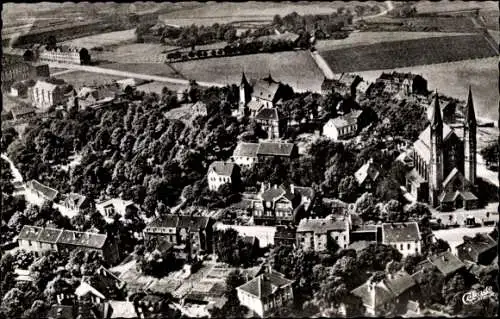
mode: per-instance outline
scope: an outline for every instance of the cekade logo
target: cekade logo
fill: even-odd
[[[490,296],[494,296],[495,294],[493,291],[491,286],[487,287],[482,291],[471,290],[463,295],[462,300],[464,304],[469,305],[474,304],[482,300],[489,298]]]

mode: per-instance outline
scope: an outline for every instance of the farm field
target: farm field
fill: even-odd
[[[90,49],[94,47],[112,45],[135,40],[135,29],[131,29],[122,31],[110,32],[89,36],[78,38],[63,42],[63,44]]]
[[[126,63],[155,63],[163,61],[165,54],[161,53],[163,51],[175,49],[175,47],[152,43],[130,43],[128,44],[118,45],[101,52],[92,51],[91,54],[93,60]]]
[[[443,94],[465,100],[469,84],[472,86],[477,117],[482,117],[498,121],[498,105],[499,101],[498,80],[498,57],[489,57],[491,58],[459,61],[454,62],[392,69],[360,72],[355,72],[368,81],[373,81],[383,72],[399,71],[420,74],[428,80],[428,87],[430,91],[436,89]]]
[[[116,80],[125,79],[122,77],[96,73],[80,71],[76,71],[74,72],[68,73],[57,76],[58,79],[62,79],[69,83],[73,85],[73,87],[78,88],[85,86],[89,86],[98,85],[108,84]]]
[[[154,81],[149,83],[144,84],[137,87],[137,90],[143,91],[147,93],[149,93],[153,92],[159,94],[161,94],[163,88],[166,87],[170,90],[176,92],[180,90],[185,90],[189,87],[178,84],[172,83],[158,82]]]
[[[359,2],[361,1],[345,2],[321,2],[317,1],[296,3],[292,2],[262,2],[251,1],[247,2],[232,3],[228,2],[221,3],[217,2],[211,2],[199,7],[184,10],[180,10],[160,16],[160,20],[166,23],[176,25],[182,26],[194,24],[205,25],[210,25],[216,23],[226,23],[244,21],[271,21],[274,15],[278,14],[282,16],[295,12],[299,14],[326,14],[334,12],[341,6],[347,8],[362,4],[375,5],[384,5],[373,1]]]
[[[469,35],[465,36],[442,37],[403,41],[395,41],[388,43],[384,43],[333,50],[320,51],[321,54],[329,64],[334,73],[387,69],[417,65],[424,65],[457,61],[475,58],[484,58],[497,55],[488,42],[484,39],[482,35]]]
[[[99,67],[111,69],[128,72],[144,74],[162,76],[171,77],[182,78],[182,76],[174,71],[174,69],[167,64],[161,63],[108,63],[104,64],[100,64]]]
[[[447,11],[464,10],[476,8],[480,8],[483,10],[498,10],[498,3],[494,1],[451,1],[448,0],[444,1],[417,1],[416,8],[418,13],[435,13]]]
[[[187,78],[202,81],[210,81],[229,84],[235,83],[239,84],[243,70],[248,78],[262,78],[266,76],[270,73],[275,80],[281,81],[290,85],[295,89],[303,91],[308,90],[319,91],[322,82],[324,78],[323,74],[310,55],[309,51],[294,51],[269,54],[265,53],[250,55],[217,58],[175,63],[172,64],[179,72]],[[299,71],[301,76],[297,76]]]
[[[398,32],[355,32],[350,34],[348,38],[335,40],[336,39],[324,40],[319,40],[315,46],[319,50],[324,50],[345,48],[354,46],[374,44],[378,43],[396,41],[412,40],[448,36],[454,36],[471,35],[474,33],[456,33],[434,32],[409,32],[402,31]]]

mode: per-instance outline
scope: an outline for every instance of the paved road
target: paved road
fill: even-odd
[[[106,74],[110,75],[123,77],[128,78],[132,78],[155,81],[172,83],[184,85],[189,85],[189,80],[160,76],[144,74],[122,71],[99,67],[82,65],[53,63],[49,63],[49,67],[61,68],[71,70],[75,70],[94,73]],[[213,86],[220,87],[226,86],[224,84],[212,82],[203,82],[197,81],[198,85],[208,87]]]

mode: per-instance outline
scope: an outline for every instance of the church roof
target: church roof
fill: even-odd
[[[437,92],[436,93],[434,98],[434,102],[432,106],[432,112],[430,120],[431,126],[442,125],[443,121],[442,122],[441,109],[439,103],[439,98]]]
[[[259,143],[251,143],[239,142],[233,153],[233,157],[257,157],[257,152],[259,147]]]
[[[372,181],[374,181],[378,178],[379,174],[379,171],[377,166],[370,160],[370,161],[364,164],[359,170],[355,172],[355,177],[358,183],[359,184],[363,184],[367,177],[370,177]]]
[[[253,90],[252,96],[257,97],[257,98],[269,101],[273,101],[275,98],[277,93],[280,86],[280,84],[276,82],[269,80],[260,80],[255,83]]]
[[[429,161],[430,159],[431,132],[431,126],[429,125],[419,136],[418,140],[414,144],[414,148],[421,157],[425,160]],[[447,125],[448,124],[443,124],[443,142],[446,142],[452,135],[456,135],[452,128]]]
[[[464,116],[465,116],[464,120],[464,124],[465,126],[476,125],[476,119],[474,109],[473,100],[471,91],[471,87],[469,86],[468,98],[467,102]]]
[[[459,170],[455,167],[449,174],[446,178],[443,183],[443,188],[447,188],[448,184],[452,181],[453,181],[456,176],[462,180],[463,180],[463,176]]]

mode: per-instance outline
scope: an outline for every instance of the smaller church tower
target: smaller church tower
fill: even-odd
[[[241,82],[239,88],[239,94],[240,100],[239,105],[240,103],[240,109],[243,109],[250,100],[251,96],[251,87],[245,76],[244,72],[242,72],[242,77]]]
[[[432,111],[430,121],[430,163],[429,186],[429,203],[434,206],[438,206],[438,197],[442,189],[443,175],[443,124],[438,94],[436,90],[434,102],[432,106]]]
[[[476,153],[476,131],[477,125],[474,108],[472,95],[471,91],[471,87],[469,86],[468,98],[467,103],[465,108],[464,121],[464,128],[463,132],[464,136],[464,175],[465,179],[469,181],[474,186],[476,182],[476,168],[477,164]]]

